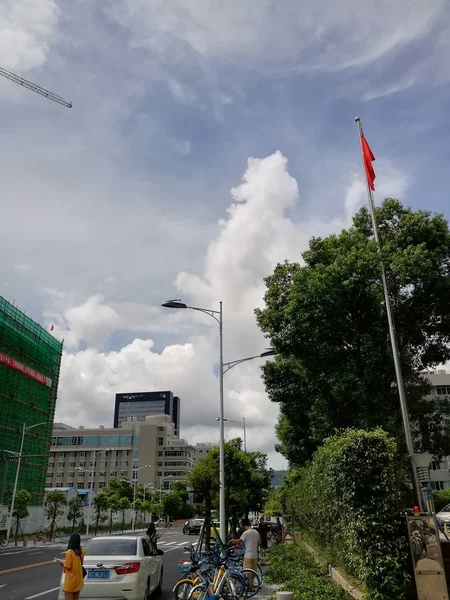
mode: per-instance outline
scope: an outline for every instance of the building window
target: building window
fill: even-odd
[[[49,468],[53,468],[55,465],[55,463],[53,462],[49,462],[48,465]]]
[[[74,472],[72,471],[73,472],[68,472],[67,475],[69,477],[74,477]]]
[[[437,395],[450,395],[450,386],[436,386]]]
[[[61,482],[57,482],[56,484],[56,488],[61,488],[63,487],[63,483]]]
[[[65,485],[68,487],[71,487],[72,489],[73,485],[73,482],[69,482]]]
[[[57,472],[56,475],[57,478],[63,478],[64,476],[64,472]]]
[[[85,473],[83,472],[79,472],[77,473],[78,477],[79,478],[84,478]]]
[[[128,461],[121,461],[121,466],[123,467],[128,466]]]
[[[77,485],[77,489],[81,490],[81,488],[82,490],[84,485],[83,482],[79,482]]]
[[[76,456],[76,452],[75,451],[71,451],[70,453],[69,451],[69,455],[70,457],[74,457]]]
[[[106,467],[107,465],[107,461],[100,461],[100,462],[99,466],[102,467]]]
[[[47,473],[47,478],[53,478],[53,473],[51,472],[49,473]]]
[[[161,457],[163,456],[163,451],[158,451],[158,456]]]
[[[74,462],[69,462],[68,464],[69,468],[74,468],[76,463]]]
[[[121,477],[126,477],[128,476],[128,472],[126,471],[121,471]]]
[[[59,452],[59,457],[65,457],[65,452]]]
[[[106,472],[99,472],[99,477],[106,477]]]
[[[85,452],[83,451],[81,451],[78,453],[79,457],[85,457]]]
[[[158,427],[158,431],[163,432],[164,431],[164,427],[160,426]]]
[[[158,477],[162,477],[162,472],[160,471],[158,471],[157,474]]]
[[[65,462],[61,461],[59,461],[57,466],[60,467],[65,467]]]
[[[117,477],[117,471],[111,471],[110,474],[111,477]]]
[[[126,450],[122,450],[121,452],[121,456],[128,456],[128,451]]]
[[[51,488],[52,486],[52,482],[50,481],[46,481],[45,487],[47,488]]]
[[[99,488],[103,488],[105,487],[105,483],[104,481],[100,481],[98,486]]]
[[[85,467],[86,465],[86,463],[84,462],[79,462],[79,467]]]
[[[111,456],[114,457],[118,456],[117,455],[117,451],[116,450],[112,450],[111,452]]]
[[[163,446],[164,444],[164,438],[162,437],[158,437],[158,444],[159,446]]]
[[[163,466],[163,462],[159,462],[158,461],[157,466]]]
[[[118,461],[111,461],[110,464],[111,467],[117,467],[118,465]]]

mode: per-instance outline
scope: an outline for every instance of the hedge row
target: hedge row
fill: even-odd
[[[323,549],[330,561],[344,569],[364,584],[370,599],[399,600],[406,597],[409,579],[407,568],[408,547],[400,516],[405,504],[405,475],[402,461],[397,450],[396,442],[380,429],[372,431],[347,430],[340,435],[327,439],[307,466],[291,474],[285,483],[285,500],[288,512],[302,531],[306,532],[313,542]]]
[[[348,597],[345,592],[330,579],[325,569],[317,565],[311,555],[302,548],[289,544],[280,544],[271,547],[269,551],[269,566],[266,571],[265,578],[269,583],[280,584],[282,588],[293,592],[296,600],[347,600]]]

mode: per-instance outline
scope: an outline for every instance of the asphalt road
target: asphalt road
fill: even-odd
[[[11,545],[6,548],[0,550],[0,600],[57,600],[61,571],[61,567],[53,562],[54,557],[62,558],[66,549],[63,544],[54,544],[32,547],[15,547]],[[181,528],[175,527],[163,531],[157,546],[164,551],[164,579],[161,600],[172,600],[172,587],[179,578],[178,568],[179,560],[183,555],[184,551],[183,546],[196,542],[199,536],[186,536],[182,534]]]

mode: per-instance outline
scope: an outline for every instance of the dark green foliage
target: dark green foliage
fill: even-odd
[[[256,311],[258,323],[277,352],[277,359],[264,365],[264,380],[271,400],[279,403],[281,416],[278,426],[279,449],[293,465],[303,465],[325,438],[346,427],[382,427],[402,443],[404,439],[395,374],[380,276],[379,254],[372,235],[370,218],[367,209],[360,209],[350,229],[324,239],[312,238],[308,251],[303,254],[304,264],[279,264],[272,275],[266,279],[265,309]],[[376,211],[383,245],[382,253],[396,325],[408,403],[418,448],[442,456],[450,453],[450,407],[448,401],[437,398],[423,400],[429,388],[419,371],[446,362],[450,357],[450,235],[447,221],[442,216],[423,211],[413,211],[394,199],[388,197]]]
[[[434,493],[434,500],[436,512],[438,512],[442,510],[446,505],[450,504],[450,489],[445,489]]]
[[[282,585],[283,589],[294,592],[295,600],[346,600],[348,597],[345,592],[334,583],[327,575],[325,568],[318,566],[309,553],[299,547],[288,544],[279,544],[269,549],[269,566],[266,572],[266,578],[268,582]]]
[[[292,516],[295,522],[333,561],[338,566],[342,566],[366,586],[371,599],[398,600],[402,598],[408,581],[407,566],[408,549],[400,517],[404,504],[404,485],[405,475],[402,461],[398,455],[396,442],[383,431],[379,429],[370,432],[359,430],[347,430],[340,435],[327,439],[308,465],[290,475],[284,485],[288,513]]]

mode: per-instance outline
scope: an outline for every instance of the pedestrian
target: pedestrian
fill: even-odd
[[[245,547],[245,551],[243,564],[244,568],[251,569],[256,572],[258,567],[258,552],[259,534],[257,530],[253,529],[249,520],[250,519],[244,519],[242,523],[244,530],[239,539],[232,539],[231,542],[236,544],[239,543],[244,543]],[[254,592],[253,583],[253,578],[251,574],[249,574],[249,591]]]
[[[146,532],[146,533],[149,538],[150,544],[153,551],[153,554],[156,555],[157,553],[157,534],[155,524],[153,521],[149,524],[149,526]]]
[[[65,578],[64,579],[63,589],[65,597],[65,600],[78,600],[80,592],[83,586],[84,571],[83,564],[85,550],[81,546],[81,541],[80,534],[75,532],[70,537],[66,553],[65,560],[61,560],[57,561],[64,567]]]
[[[263,517],[261,517],[259,523],[258,527],[258,531],[260,538],[260,543],[261,553],[264,557],[266,551],[268,547],[268,526]]]
[[[282,525],[280,519],[280,517],[277,517],[276,524],[277,540],[279,543],[282,539]]]

